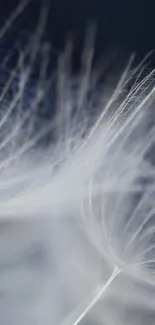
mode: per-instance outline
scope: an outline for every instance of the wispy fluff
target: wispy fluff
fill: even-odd
[[[50,46],[42,42],[42,38],[48,9],[42,8],[38,26],[35,33],[19,52],[13,68],[9,68],[9,57],[1,67],[0,117],[0,324],[5,325],[29,324],[34,325],[121,324],[154,324],[155,278],[155,222],[154,145],[155,141],[154,110],[155,89],[154,84],[154,70],[146,73],[146,64],[150,54],[138,65],[134,65],[134,56],[130,57],[117,83],[112,81],[117,78],[104,78],[104,64],[99,64],[99,69],[92,64],[93,56],[93,41],[95,29],[89,30],[81,60],[81,73],[74,75],[71,70],[71,59],[72,47],[69,41],[64,51],[59,57],[55,71],[50,69]],[[1,40],[8,33],[14,21],[28,2],[22,2],[7,21],[0,33]]]

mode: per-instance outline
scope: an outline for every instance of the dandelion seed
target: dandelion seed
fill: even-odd
[[[122,273],[141,282],[154,286],[155,282],[155,244],[154,239],[155,227],[154,220],[155,216],[154,205],[154,166],[148,156],[153,149],[155,140],[154,126],[150,126],[153,111],[152,107],[155,95],[154,79],[154,70],[142,78],[144,61],[136,69],[130,69],[135,56],[131,57],[109,101],[104,105],[104,93],[98,91],[98,77],[92,68],[93,50],[92,37],[88,38],[82,61],[82,71],[79,76],[73,77],[70,70],[68,57],[71,53],[71,45],[67,44],[65,54],[60,56],[58,73],[54,74],[49,73],[50,51],[48,47],[44,47],[44,56],[40,64],[40,70],[38,74],[38,81],[34,83],[34,91],[29,95],[28,91],[41,43],[47,15],[47,8],[42,12],[33,45],[27,44],[25,49],[21,52],[14,68],[9,75],[0,95],[1,114],[0,119],[0,197],[1,207],[0,220],[21,220],[47,218],[66,218],[69,214],[78,216],[78,220],[103,258],[113,270],[108,280],[87,305],[81,303],[80,308],[67,318],[67,325],[78,325],[106,292],[118,275]],[[45,122],[39,118],[45,108],[44,101],[51,90],[54,94],[51,106],[50,118]],[[27,2],[23,2],[5,25],[0,34],[0,38],[4,36],[17,16],[23,9]],[[97,103],[94,108],[94,96]],[[95,118],[100,110],[99,118]],[[96,109],[95,115],[91,112]],[[46,144],[44,149],[42,143]]]

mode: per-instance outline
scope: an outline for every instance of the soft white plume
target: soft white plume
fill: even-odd
[[[133,68],[133,55],[129,60],[114,90],[100,78],[102,74],[97,68],[92,68],[93,47],[92,42],[92,32],[88,35],[82,59],[82,72],[73,77],[70,68],[71,43],[67,44],[65,52],[59,58],[56,73],[49,73],[50,48],[41,42],[47,12],[44,8],[41,14],[40,22],[35,36],[20,53],[15,66],[11,71],[5,67],[0,74],[4,82],[0,96],[0,254],[0,324],[7,325],[29,324],[34,325],[65,325],[90,324],[145,324],[149,313],[149,324],[154,324],[155,274],[155,206],[154,159],[153,155],[155,138],[154,117],[154,100],[155,96],[154,71],[146,74],[144,69],[147,58],[137,66]],[[3,37],[14,20],[24,7],[26,2],[18,7],[2,30],[0,37]],[[36,80],[32,79],[39,51],[40,69]]]

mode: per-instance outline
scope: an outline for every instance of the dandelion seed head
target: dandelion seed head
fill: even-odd
[[[103,264],[114,269],[112,275],[100,290],[93,290],[95,297],[88,305],[82,312],[71,324],[76,325],[81,322],[107,290],[119,273],[123,273],[129,278],[154,287],[155,281],[154,167],[152,155],[155,140],[154,133],[154,71],[147,73],[142,69],[147,57],[137,67],[133,66],[134,55],[130,57],[113,91],[102,82],[102,71],[98,71],[93,64],[93,45],[94,29],[90,38],[88,37],[81,61],[83,70],[74,76],[71,70],[71,43],[67,43],[65,50],[59,57],[53,73],[50,68],[51,47],[42,42],[43,32],[46,23],[47,9],[41,12],[39,23],[34,37],[18,53],[13,68],[9,69],[7,58],[5,68],[1,68],[0,105],[0,222],[12,223],[14,230],[21,231],[19,238],[22,243],[20,248],[18,238],[9,234],[10,242],[6,243],[6,235],[1,236],[1,243],[5,242],[4,257],[2,244],[0,252],[2,264],[9,265],[15,259],[15,269],[22,264],[22,272],[15,272],[8,283],[8,273],[3,275],[3,291],[16,292],[19,297],[25,291],[24,302],[30,295],[30,287],[34,285],[35,294],[31,296],[33,309],[32,314],[40,314],[40,309],[43,314],[38,324],[51,324],[50,282],[51,262],[57,270],[58,259],[62,260],[61,279],[56,276],[52,282],[55,294],[61,297],[60,283],[67,286],[68,301],[73,296],[76,302],[83,291],[80,287],[72,294],[72,289],[76,284],[72,271],[76,265],[76,274],[82,274],[83,284],[87,285],[98,272],[90,270],[89,262],[89,272],[81,271],[82,250],[81,237],[75,239],[80,251],[75,257],[72,248],[74,233],[65,230],[66,219],[69,224],[74,220],[88,236],[101,255]],[[23,257],[32,245],[36,254],[27,258],[36,261],[37,249],[35,249],[40,238],[44,248],[37,255],[45,255],[45,260],[39,265],[37,271],[33,264],[33,274],[29,275],[29,269],[25,266]],[[62,224],[63,231],[52,230],[53,219]],[[1,32],[0,37],[4,35],[15,18],[15,14]],[[63,257],[66,236],[71,244],[65,249],[70,252]],[[52,245],[57,234],[61,243],[54,247]],[[50,256],[51,252],[55,251],[54,263]],[[43,275],[43,263],[48,271]],[[59,319],[57,315],[57,307],[53,317]],[[41,282],[41,299],[38,294]],[[16,260],[16,254],[21,260],[21,264]],[[23,226],[18,230],[18,222]],[[37,303],[32,299],[37,296]],[[23,228],[27,230],[24,237]],[[20,305],[17,298],[18,310]],[[26,227],[28,221],[30,228]],[[17,13],[21,12],[19,7]],[[49,317],[48,322],[44,321]]]

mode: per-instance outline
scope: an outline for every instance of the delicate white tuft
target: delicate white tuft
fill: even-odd
[[[70,67],[71,44],[68,43],[65,52],[59,58],[56,73],[49,73],[50,50],[46,43],[40,46],[48,9],[44,9],[41,14],[40,22],[35,37],[20,53],[15,66],[12,70],[1,68],[1,76],[4,81],[0,96],[0,278],[0,324],[5,325],[26,324],[49,325],[53,324],[74,325],[85,322],[84,318],[88,318],[89,324],[126,324],[131,322],[125,314],[135,307],[153,311],[154,307],[151,300],[155,298],[155,196],[154,147],[155,141],[154,110],[155,89],[154,84],[154,71],[146,74],[144,67],[146,59],[134,69],[132,55],[118,82],[110,96],[111,88],[101,81],[100,74],[92,65],[93,52],[92,37],[87,37],[86,47],[82,57],[82,72],[77,76],[71,74]],[[16,17],[20,14],[27,2],[23,2],[2,29],[0,38],[6,33]],[[36,78],[34,78],[39,54],[40,63]],[[103,303],[99,301],[103,295],[105,299]],[[133,323],[139,323],[132,317]],[[109,271],[112,275],[108,279]]]

